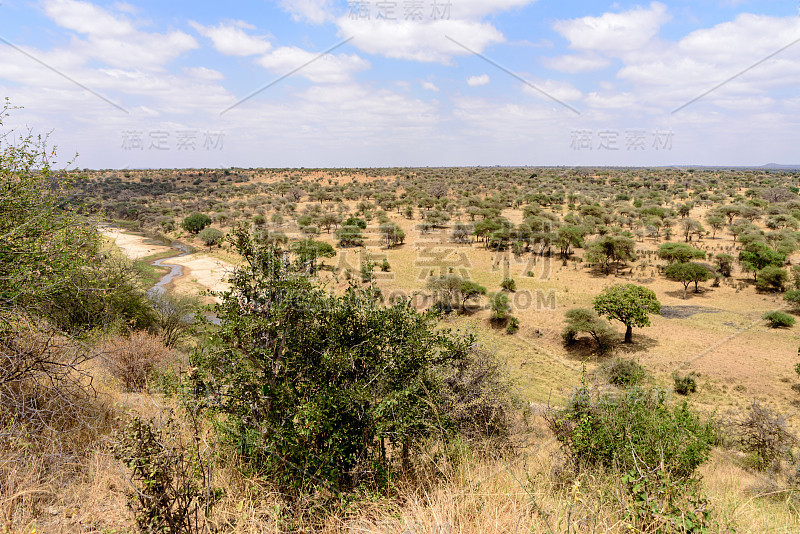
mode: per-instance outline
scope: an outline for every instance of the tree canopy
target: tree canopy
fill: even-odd
[[[699,282],[708,280],[712,275],[708,268],[700,264],[692,262],[680,262],[678,263],[673,263],[666,268],[665,274],[669,279],[680,282],[684,285],[684,293],[683,298],[687,299],[688,284],[695,283],[695,293],[699,292]]]
[[[660,304],[654,292],[650,289],[632,284],[623,285],[615,285],[607,288],[594,299],[593,308],[600,315],[604,315],[611,319],[620,321],[626,326],[625,343],[630,343],[632,339],[632,327],[643,327],[650,326],[649,314],[660,314]]]

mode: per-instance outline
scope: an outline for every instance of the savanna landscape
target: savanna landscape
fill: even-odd
[[[64,170],[52,168],[43,139],[31,136],[4,146],[0,169],[0,353],[0,410],[0,510],[3,532],[408,532],[794,532],[800,527],[797,407],[800,403],[800,361],[796,321],[800,308],[800,186],[798,171],[749,168],[462,167],[458,168]]]

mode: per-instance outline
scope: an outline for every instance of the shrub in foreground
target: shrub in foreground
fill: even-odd
[[[755,461],[755,468],[760,469],[765,469],[773,464],[788,452],[790,446],[797,442],[788,429],[786,417],[775,413],[768,408],[754,401],[746,413],[734,421],[732,425],[738,442],[744,451],[753,454]]]
[[[221,294],[221,304],[214,310],[221,323],[210,352],[192,356],[198,371],[193,378],[198,401],[214,416],[220,430],[251,471],[274,482],[287,495],[297,495],[323,488],[346,492],[363,485],[385,486],[395,472],[410,470],[416,445],[428,439],[452,436],[463,423],[449,409],[440,369],[462,364],[474,346],[472,336],[457,335],[437,328],[438,317],[434,312],[418,313],[407,300],[385,307],[375,288],[352,285],[341,295],[333,295],[285,261],[280,250],[254,242],[241,226],[232,233],[229,239],[244,261],[232,274],[230,290]],[[487,419],[478,409],[474,415]]]
[[[646,376],[646,371],[639,363],[632,359],[616,358],[613,360],[605,363],[601,366],[601,370],[611,384],[624,388],[638,385]]]
[[[603,394],[585,384],[578,389],[565,409],[550,412],[546,417],[571,467],[577,471],[599,469],[619,474],[628,495],[628,518],[637,531],[656,532],[707,532],[713,530],[706,499],[700,492],[697,468],[708,460],[715,438],[715,427],[694,413],[685,401],[673,407],[667,403],[665,392],[657,389],[648,390],[633,388],[620,395]]]

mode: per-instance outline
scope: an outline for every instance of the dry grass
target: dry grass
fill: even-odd
[[[172,351],[164,345],[163,341],[157,336],[144,332],[135,332],[128,337],[116,336],[102,345],[100,349],[100,353],[107,368],[113,377],[118,380],[127,391],[140,391],[146,388],[148,380],[154,370],[165,365],[169,360],[173,359]]]
[[[402,484],[391,496],[363,495],[361,500],[340,505],[320,523],[310,523],[307,518],[289,522],[294,513],[266,482],[242,476],[237,459],[226,454],[207,427],[203,432],[204,453],[212,465],[213,485],[222,489],[224,496],[214,509],[211,521],[221,532],[249,534],[293,531],[335,533],[427,533],[432,534],[502,532],[631,532],[623,519],[626,497],[614,476],[584,474],[572,479],[559,472],[558,446],[542,420],[534,415],[528,430],[519,436],[527,443],[515,452],[500,456],[489,450],[468,449],[464,444],[453,444],[447,457],[458,460],[453,464],[432,451],[419,461],[421,478]],[[85,454],[54,466],[22,449],[0,451],[0,514],[8,532],[75,532],[88,533],[133,532],[134,522],[125,500],[130,487],[121,466],[108,453],[108,440],[101,438],[84,444]],[[702,468],[703,483],[723,532],[728,524],[735,524],[738,532],[796,532],[800,525],[796,502],[785,491],[765,496],[776,488],[768,476],[754,473],[742,467],[740,458],[718,450],[710,463]],[[146,418],[162,419],[177,408],[172,401],[142,393],[126,393],[99,374],[102,402],[115,405],[118,413],[135,412]],[[297,502],[295,510],[316,505],[317,501]],[[191,432],[187,423],[183,432]]]

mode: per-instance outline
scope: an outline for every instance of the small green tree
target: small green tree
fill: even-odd
[[[403,244],[405,239],[405,233],[396,223],[388,222],[381,225],[379,229],[383,240],[387,247],[390,248],[397,245]]]
[[[713,213],[709,213],[706,217],[706,221],[712,229],[712,239],[714,239],[717,231],[724,227],[726,220],[723,215]]]
[[[208,215],[199,212],[195,212],[186,217],[181,224],[181,227],[192,234],[197,234],[213,222]]]
[[[687,263],[694,259],[703,259],[707,255],[703,251],[693,247],[685,243],[675,243],[670,242],[660,245],[658,254],[660,258],[667,260],[670,264],[675,263]]]
[[[208,227],[199,232],[198,236],[201,241],[210,249],[214,246],[219,244],[223,241],[224,237],[224,233],[217,229]]]
[[[785,262],[785,256],[771,249],[763,242],[756,241],[748,244],[739,254],[739,262],[743,270],[752,272],[754,276],[754,282],[758,281],[758,272],[768,266],[782,266]]]
[[[292,243],[290,250],[296,257],[299,269],[312,275],[318,271],[317,259],[334,257],[336,253],[333,246],[328,243],[307,239]]]
[[[594,309],[598,314],[622,322],[626,327],[624,343],[632,343],[632,328],[650,326],[649,314],[660,314],[660,303],[657,299],[655,293],[650,289],[632,284],[610,286],[594,299]]]
[[[622,262],[636,260],[635,249],[635,243],[632,239],[622,236],[616,236],[606,235],[591,243],[588,247],[586,253],[586,261],[593,263],[597,263],[602,265],[605,273],[608,274],[610,264],[614,262]]]
[[[343,223],[343,226],[354,226],[362,230],[367,229],[367,222],[363,219],[357,217],[351,216]]]
[[[582,308],[578,308],[567,311],[565,315],[566,325],[562,333],[562,337],[566,346],[574,343],[578,335],[582,333],[587,333],[595,340],[600,351],[604,352],[612,347],[614,336],[614,332],[609,323],[605,320],[599,317],[594,310]]]
[[[467,301],[474,299],[487,293],[487,288],[471,280],[463,280],[458,288],[461,295],[461,309],[462,313],[467,312]]]
[[[509,319],[506,329],[506,333],[510,335],[516,334],[519,330],[519,320],[515,317],[511,316]]]
[[[683,299],[687,298],[688,284],[695,283],[695,293],[699,292],[699,282],[708,280],[712,275],[710,271],[705,266],[692,262],[687,263],[674,263],[668,266],[664,274],[671,280],[677,281],[682,283],[684,287]]]
[[[555,243],[559,247],[560,255],[564,258],[570,255],[572,247],[582,247],[584,244],[584,238],[587,232],[586,228],[582,226],[572,225],[562,227],[557,230]]]
[[[490,306],[492,311],[491,320],[496,323],[505,323],[510,315],[511,309],[510,299],[506,293],[499,292],[492,295]]]

